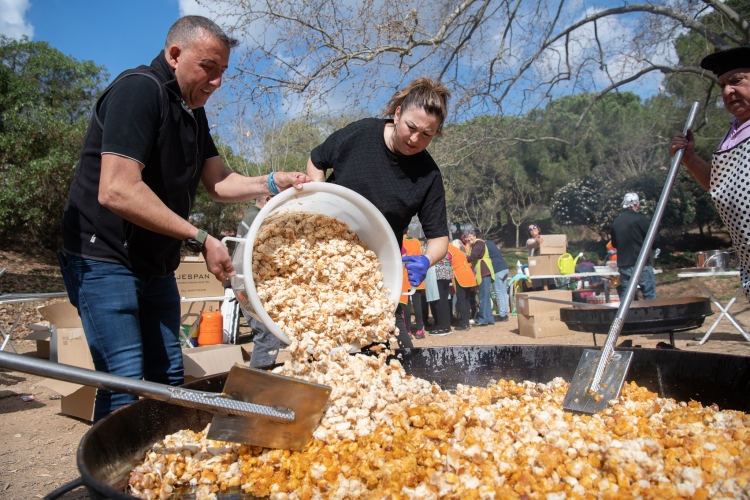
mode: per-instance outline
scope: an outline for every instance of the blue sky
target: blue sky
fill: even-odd
[[[157,54],[163,45],[168,28],[181,16],[180,2],[176,0],[129,0],[125,1],[79,0],[0,0],[0,33],[16,38],[22,33],[37,41],[45,41],[65,54],[80,60],[92,60],[98,64],[106,66],[111,79],[124,70],[143,64],[148,64]],[[23,15],[19,25],[18,15]]]
[[[195,0],[0,0],[0,34],[16,38],[25,35],[36,41],[45,41],[65,54],[80,60],[91,60],[106,67],[111,81],[122,71],[143,64],[149,64],[162,47],[168,28],[183,14],[201,14],[216,18],[202,5],[198,5]],[[661,75],[653,74],[623,88],[633,90],[645,97],[658,91]],[[619,24],[609,27],[610,36],[614,37],[628,29],[627,23],[623,21]],[[327,103],[332,109],[339,109],[344,105],[333,98]],[[557,92],[567,93],[563,85]],[[202,4],[211,3],[211,0],[201,0]],[[514,102],[520,99],[512,98],[507,102]],[[515,112],[509,108],[506,112]]]

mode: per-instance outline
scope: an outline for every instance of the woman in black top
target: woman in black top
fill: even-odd
[[[369,118],[357,121],[333,133],[320,145],[313,149],[307,164],[307,173],[315,181],[328,181],[351,189],[368,199],[381,211],[391,226],[400,246],[403,233],[414,215],[418,215],[426,238],[425,255],[404,258],[410,282],[415,286],[422,282],[428,268],[443,259],[447,252],[448,240],[445,194],[440,170],[426,149],[434,136],[440,134],[447,114],[447,103],[450,93],[443,85],[428,78],[419,78],[393,95],[385,110],[386,119]],[[404,346],[411,343],[403,325],[397,310],[397,325],[401,331],[400,340]],[[326,180],[327,169],[333,170]]]

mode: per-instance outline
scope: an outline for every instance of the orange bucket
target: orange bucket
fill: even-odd
[[[221,344],[223,340],[223,317],[220,311],[205,311],[201,316],[199,326],[198,345],[203,346]]]

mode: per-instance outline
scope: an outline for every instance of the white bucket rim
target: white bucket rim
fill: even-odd
[[[249,266],[249,273],[243,269],[238,271],[242,273],[250,305],[261,321],[269,330],[273,334],[287,345],[291,344],[290,338],[270,317],[263,307],[255,290],[252,268],[252,255],[255,238],[260,227],[267,217],[278,207],[284,204],[289,200],[303,193],[319,192],[332,194],[348,201],[355,205],[359,204],[368,207],[372,218],[371,223],[379,225],[382,229],[386,229],[392,244],[389,246],[394,254],[390,257],[401,261],[401,254],[396,237],[386,218],[374,204],[361,195],[348,188],[341,186],[324,182],[312,182],[301,185],[301,189],[289,188],[272,198],[258,213],[245,236],[245,242],[243,256],[243,266]],[[388,289],[388,298],[397,304],[401,291],[401,286],[394,290]]]

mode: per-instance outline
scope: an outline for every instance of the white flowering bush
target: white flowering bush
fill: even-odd
[[[614,189],[600,178],[593,176],[569,182],[554,194],[551,206],[551,212],[556,223],[560,225],[578,225],[587,227],[599,234],[604,239],[608,239],[613,221],[621,211],[619,203],[623,196],[619,193],[620,189]]]

